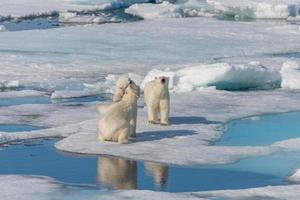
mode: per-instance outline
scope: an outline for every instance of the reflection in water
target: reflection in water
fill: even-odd
[[[148,172],[153,178],[156,186],[162,189],[167,182],[169,173],[168,167],[157,163],[151,162],[145,162],[144,165],[145,168]]]
[[[97,180],[99,185],[103,185],[109,187],[113,189],[136,189],[137,187],[137,165],[136,161],[132,161],[118,158],[110,157],[99,157],[98,159],[97,172]]]

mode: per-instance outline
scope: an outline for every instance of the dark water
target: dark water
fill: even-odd
[[[3,25],[7,31],[20,31],[38,29],[48,29],[81,24],[88,24],[94,22],[73,22],[75,23],[61,22],[59,19],[59,13],[54,12],[50,15],[40,16],[29,16],[21,18],[16,19],[14,18],[8,17],[4,19],[0,20],[0,25]],[[78,17],[83,17],[90,16],[101,17],[105,18],[105,21],[100,23],[115,23],[132,22],[136,21],[141,20],[141,18],[125,13],[125,8],[121,8],[117,9],[98,10],[82,11],[73,11],[73,13],[76,13]]]
[[[210,167],[190,168],[163,165],[158,163],[134,161],[114,157],[98,156],[82,156],[57,152],[52,145],[58,140],[36,140],[34,141],[26,141],[22,144],[12,145],[0,151],[0,174],[14,174],[37,175],[49,176],[66,183],[90,185],[90,187],[116,189],[136,189],[159,190],[173,192],[196,191],[227,189],[237,189],[262,186],[284,184],[282,178],[275,175],[244,171],[237,169],[226,168],[226,165],[215,168]]]

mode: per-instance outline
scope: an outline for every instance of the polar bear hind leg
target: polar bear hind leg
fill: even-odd
[[[159,123],[158,116],[158,106],[152,107],[154,106],[147,106],[148,110],[148,122],[153,124],[157,124]]]
[[[168,121],[169,115],[169,101],[167,99],[164,99],[160,100],[160,109],[159,107],[160,115],[160,124],[163,125],[168,125],[169,123],[169,119]]]

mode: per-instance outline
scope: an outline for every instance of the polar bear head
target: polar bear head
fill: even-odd
[[[163,84],[161,85],[168,86],[169,84],[169,77],[163,76],[157,76],[159,77],[155,77],[155,81],[158,83]]]
[[[131,81],[129,77],[127,76],[121,76],[116,82],[116,86],[115,91],[113,97],[113,102],[117,102],[121,100],[124,95],[126,89],[129,85]]]
[[[137,98],[141,97],[140,96],[140,90],[139,86],[137,86],[131,79],[129,83],[129,84],[125,90],[125,92],[124,96],[127,95],[125,96],[129,95],[134,96]]]
[[[127,76],[122,76],[117,80],[116,85],[116,87],[120,89],[125,91],[125,90],[130,83],[131,81],[129,77]]]

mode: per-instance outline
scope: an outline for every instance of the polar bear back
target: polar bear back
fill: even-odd
[[[129,126],[127,118],[128,118],[130,113],[128,112],[126,106],[124,109],[124,104],[120,103],[122,102],[116,102],[118,103],[114,103],[105,113],[103,117],[100,121],[99,125],[99,129],[102,131],[102,135],[105,137],[113,136],[112,132],[113,133],[114,133],[123,127]],[[115,140],[118,138],[112,138],[111,139]],[[116,137],[118,137],[117,134]]]

